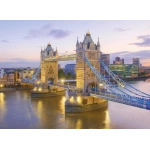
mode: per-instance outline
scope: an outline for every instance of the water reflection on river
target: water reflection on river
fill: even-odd
[[[30,96],[30,91],[18,91],[14,92],[0,92],[0,128],[3,129],[7,128],[8,129],[19,128],[24,129],[28,128],[30,129],[39,128],[44,129],[42,128],[51,129],[69,129],[67,128],[76,129],[90,129],[95,128],[93,129],[114,128],[150,128],[150,111],[113,102],[109,102],[108,107],[109,108],[105,108],[83,113],[65,113],[64,103],[65,97],[63,96],[47,98],[31,99]],[[138,81],[134,82],[130,82],[134,86],[141,90],[146,92],[150,94],[150,82]]]

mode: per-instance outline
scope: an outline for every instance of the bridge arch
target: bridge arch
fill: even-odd
[[[98,91],[98,87],[99,88],[97,83],[93,81],[88,83],[87,82],[86,91],[87,92],[94,91]]]
[[[54,78],[51,77],[47,79],[47,82],[50,84],[54,84]]]
[[[30,79],[32,78],[29,76],[25,76],[25,78]]]

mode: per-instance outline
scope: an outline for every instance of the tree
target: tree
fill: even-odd
[[[59,69],[58,72],[58,78],[65,78],[65,74],[63,69]]]
[[[72,78],[75,79],[76,79],[76,74],[72,75]]]
[[[141,76],[147,75],[147,72],[142,72],[137,75]]]
[[[72,75],[69,71],[66,76],[67,79],[72,78]]]

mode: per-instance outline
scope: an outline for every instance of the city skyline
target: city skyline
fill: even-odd
[[[124,58],[126,64],[131,63],[134,57],[139,57],[141,63],[145,66],[149,66],[150,64],[149,56],[150,52],[149,45],[150,47],[150,34],[149,30],[150,26],[150,21],[109,21],[95,20],[86,21],[88,20],[80,21],[73,21],[69,20],[67,21],[63,20],[53,21],[48,20],[44,21],[14,21],[0,21],[1,26],[0,31],[0,48],[1,52],[0,63],[1,68],[6,67],[38,67],[40,63],[40,55],[41,47],[44,48],[50,42],[54,50],[57,47],[59,55],[63,54],[67,51],[69,53],[74,53],[77,37],[82,42],[87,31],[89,30],[94,43],[97,43],[98,37],[101,45],[101,51],[105,54],[110,54],[110,64],[115,57],[120,57]],[[67,63],[61,63],[63,66]],[[74,63],[73,61],[69,63]]]

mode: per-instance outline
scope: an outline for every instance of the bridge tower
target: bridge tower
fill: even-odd
[[[49,81],[54,82],[52,83],[57,84],[58,78],[58,61],[54,60],[55,61],[49,61],[46,59],[49,58],[49,60],[52,58],[52,59],[54,58],[58,58],[58,54],[57,47],[55,51],[54,50],[51,45],[52,44],[48,43],[46,49],[45,47],[43,51],[41,47],[41,55],[40,53],[41,57],[41,80],[43,83],[47,83]]]
[[[100,53],[101,55],[100,48],[99,38],[97,44],[94,44],[94,43],[91,36],[90,32],[88,31],[84,37],[84,38],[83,42],[79,42],[77,37],[76,50],[76,83],[77,88],[79,88],[83,90],[83,92],[85,92],[91,88],[93,87],[91,86],[98,88],[98,81],[94,74],[90,69],[86,62],[85,63],[85,58],[87,58],[95,68],[99,71],[100,71],[100,61],[99,63],[100,57]]]

